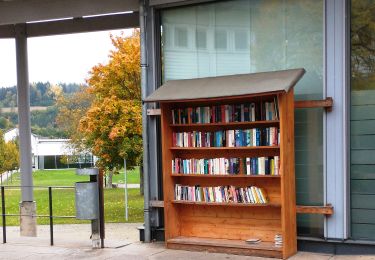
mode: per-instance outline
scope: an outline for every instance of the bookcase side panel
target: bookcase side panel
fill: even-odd
[[[286,258],[293,255],[297,252],[296,227],[296,209],[295,186],[295,160],[294,137],[294,94],[292,88],[288,93],[279,95],[280,121],[280,164],[282,177],[281,184],[281,195],[282,207],[281,211],[283,236],[283,257]]]
[[[162,156],[163,178],[163,187],[164,205],[165,227],[165,237],[166,241],[171,238],[176,237],[180,235],[180,223],[179,218],[178,209],[175,205],[171,204],[174,199],[174,190],[175,184],[173,179],[170,174],[172,169],[171,164],[173,157],[170,147],[172,147],[172,130],[169,126],[171,122],[171,110],[169,105],[161,103],[161,123],[162,145]]]

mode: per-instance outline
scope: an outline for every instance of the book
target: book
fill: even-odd
[[[262,240],[259,238],[249,238],[245,240],[246,243],[251,244],[256,244],[261,242]]]
[[[176,108],[171,110],[172,114],[172,124],[197,124],[214,123],[247,122],[262,120],[278,120],[279,116],[278,106],[276,97],[271,101],[244,103],[233,105],[229,104],[213,106],[203,106],[183,108]]]

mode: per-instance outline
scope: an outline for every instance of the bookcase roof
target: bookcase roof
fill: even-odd
[[[278,92],[283,91],[288,92],[290,88],[294,86],[300,79],[304,75],[305,71],[302,67],[297,69],[275,71],[255,73],[213,77],[178,80],[172,80],[168,81],[150,95],[143,101],[148,102],[154,102],[158,101],[162,102],[197,99],[205,99],[223,97],[247,95],[271,92]]]

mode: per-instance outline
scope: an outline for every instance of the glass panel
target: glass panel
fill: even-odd
[[[203,77],[279,70],[302,67],[306,68],[306,73],[295,89],[295,98],[300,100],[313,99],[321,99],[323,95],[323,0],[270,0],[266,1],[256,0],[237,0],[164,10],[162,12],[162,32],[163,80],[195,78]],[[296,110],[296,157],[297,199],[298,203],[306,205],[318,205],[323,204],[323,129],[322,123],[323,115],[322,110]],[[317,217],[298,217],[298,234],[319,236],[323,236],[323,218]],[[183,49],[169,44],[176,41],[174,33],[176,28],[186,28],[188,42],[194,43]]]
[[[375,240],[375,150],[375,2],[371,0],[351,0],[351,118],[350,116],[351,147],[351,235],[353,239]]]

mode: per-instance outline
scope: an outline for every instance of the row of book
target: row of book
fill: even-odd
[[[267,194],[263,188],[259,188],[255,186],[244,187],[226,186],[209,187],[191,186],[187,186],[176,184],[175,187],[175,200],[179,201],[208,202],[227,203],[231,202],[235,203],[258,204],[264,204],[268,202]]]
[[[278,146],[280,137],[279,129],[276,127],[269,127],[267,128],[257,128],[241,130],[242,129],[232,130],[223,130],[212,132],[197,131],[185,132],[173,132],[172,136],[173,140],[173,146],[178,147],[234,147],[257,146]]]
[[[260,157],[246,158],[246,164],[245,162],[246,168],[246,175],[280,175],[280,170],[279,172],[280,164],[279,156],[275,156],[273,157]]]
[[[177,174],[199,174],[222,175],[235,175],[240,174],[241,162],[242,160],[244,167],[243,173],[247,175],[279,175],[279,156],[275,156],[273,157],[251,157],[240,159],[242,158],[225,158],[193,159],[188,159],[176,158],[172,160],[172,173]]]
[[[172,109],[172,124],[189,124],[212,123],[246,122],[269,120],[278,120],[278,109],[277,102],[273,101],[273,102],[248,103],[242,104],[234,104],[211,106],[193,107]]]
[[[172,162],[172,173],[189,174],[208,174],[217,175],[236,174],[240,174],[240,158],[221,158],[199,159],[189,159],[175,158]]]

